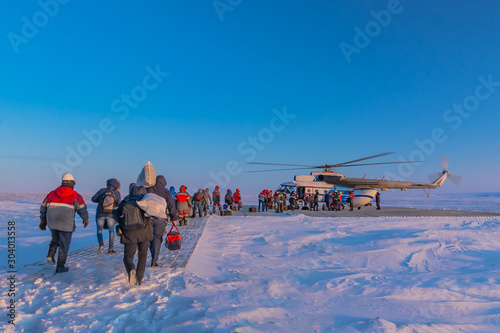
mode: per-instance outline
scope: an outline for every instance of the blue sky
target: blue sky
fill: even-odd
[[[337,163],[384,152],[397,152],[372,162],[379,162],[424,157],[425,162],[406,174],[395,166],[346,168],[337,170],[351,177],[382,177],[385,173],[426,182],[428,174],[442,171],[438,155],[451,155],[450,170],[465,177],[460,187],[447,182],[439,192],[499,191],[500,179],[497,173],[500,113],[500,30],[496,28],[500,11],[500,3],[493,1],[360,1],[353,3],[332,0],[306,1],[126,1],[110,3],[44,0],[27,2],[10,2],[0,19],[0,75],[0,190],[49,190],[59,184],[59,174],[65,167],[75,175],[78,190],[91,192],[101,187],[107,178],[117,177],[124,185],[134,181],[147,160],[177,188],[183,183],[192,190],[214,182],[214,174],[227,187],[253,193],[292,179],[297,172],[247,173],[258,168],[244,164],[249,161],[300,164]],[[454,111],[454,105],[466,103],[471,111]],[[345,55],[345,45],[356,52]],[[258,148],[252,148],[251,137],[255,138]],[[431,134],[437,129],[439,141]],[[80,152],[77,158],[70,151]]]

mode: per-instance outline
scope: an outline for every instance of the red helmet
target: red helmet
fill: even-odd
[[[219,186],[216,186],[215,189],[218,190],[219,190]]]

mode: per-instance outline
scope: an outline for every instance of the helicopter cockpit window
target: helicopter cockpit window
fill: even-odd
[[[292,191],[292,186],[282,185],[280,185],[277,190],[278,191],[284,192],[287,193],[291,193]]]

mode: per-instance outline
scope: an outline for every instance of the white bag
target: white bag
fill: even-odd
[[[154,186],[156,184],[156,180],[157,174],[155,169],[152,164],[148,161],[148,162],[143,168],[137,179],[136,184],[138,186],[143,186],[147,188],[150,187]]]
[[[137,201],[137,205],[148,215],[152,217],[164,219],[168,218],[167,217],[166,212],[167,208],[167,204],[165,199],[153,193],[148,193],[139,201]]]

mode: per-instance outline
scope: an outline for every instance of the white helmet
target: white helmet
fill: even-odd
[[[62,179],[63,183],[65,181],[74,181],[74,180],[73,176],[69,173],[67,173],[63,175]]]

